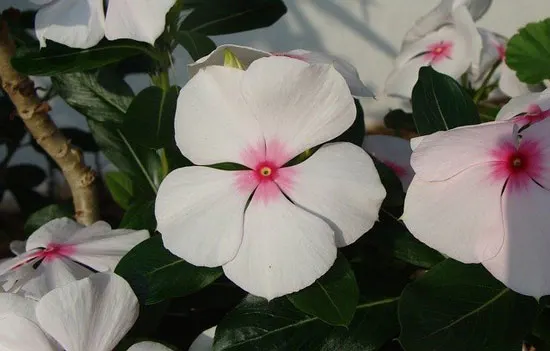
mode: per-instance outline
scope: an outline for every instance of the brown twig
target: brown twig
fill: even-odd
[[[81,151],[71,145],[69,140],[64,137],[50,118],[48,114],[51,108],[47,103],[40,100],[35,93],[33,81],[26,76],[19,74],[11,65],[11,59],[15,53],[15,43],[9,38],[7,24],[0,19],[0,80],[2,87],[10,97],[26,127],[38,143],[55,161],[61,169],[71,189],[75,211],[75,218],[79,223],[87,225],[99,220],[99,211],[97,198],[95,190],[95,172],[84,164]]]

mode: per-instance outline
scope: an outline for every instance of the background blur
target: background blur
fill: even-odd
[[[440,0],[285,0],[289,12],[274,25],[269,28],[229,35],[212,37],[217,44],[232,43],[251,46],[272,51],[283,51],[300,48],[331,53],[343,57],[356,66],[363,81],[374,91],[381,89],[387,76],[390,72],[404,33],[411,27],[415,20],[435,6]],[[550,0],[493,0],[493,4],[485,16],[478,22],[478,26],[486,28],[509,37],[520,27],[529,22],[540,20],[550,16]],[[53,110],[51,114],[60,127],[75,127],[86,130],[85,118],[72,110],[57,98],[52,103]],[[173,84],[184,85],[187,79],[186,65],[190,60],[185,51],[179,47],[176,51],[176,61],[171,78]],[[46,167],[46,159],[32,150],[30,146],[19,149],[9,164],[32,163]],[[0,0],[0,11],[13,6],[22,9],[29,9],[35,6],[28,0]],[[148,78],[138,76],[128,79],[137,92],[148,84]],[[98,163],[88,154],[86,162],[90,165],[98,164],[102,170],[109,163],[101,157]],[[367,98],[362,101],[367,116],[381,106],[373,107]],[[0,145],[0,157],[6,151]]]

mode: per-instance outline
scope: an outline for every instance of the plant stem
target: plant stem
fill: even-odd
[[[163,67],[160,71],[157,76],[152,78],[155,85],[163,90],[166,95],[171,86],[168,71],[168,69]],[[162,148],[160,154],[163,179],[168,173],[169,171],[169,164],[165,148]]]
[[[490,80],[494,74],[496,70],[501,63],[499,59],[491,68],[491,69],[483,81],[481,86],[477,91],[473,99],[474,103],[478,103],[481,98],[484,94],[488,84]]]
[[[11,59],[15,54],[15,45],[9,37],[7,25],[5,21],[0,20],[0,80],[3,88],[7,93],[29,132],[37,142],[55,161],[61,169],[71,189],[75,211],[75,218],[79,223],[87,225],[91,224],[99,219],[99,207],[95,189],[95,172],[84,164],[82,154],[78,149],[73,147],[70,143],[62,134],[50,118],[48,112],[51,108],[47,103],[40,100],[36,95],[33,81],[26,76],[19,74],[11,65]]]

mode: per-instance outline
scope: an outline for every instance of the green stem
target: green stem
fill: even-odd
[[[483,81],[481,86],[477,91],[473,99],[476,104],[478,103],[484,94],[488,84],[490,80],[494,74],[496,70],[501,63],[499,59],[491,68],[491,69]]]
[[[162,67],[160,71],[156,76],[152,77],[153,83],[158,87],[162,89],[166,94],[169,90],[171,86],[169,76],[168,70],[166,67]],[[169,164],[165,148],[162,148],[160,152],[162,176],[164,178],[168,174],[169,170]]]

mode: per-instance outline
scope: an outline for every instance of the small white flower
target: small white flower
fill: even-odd
[[[193,342],[187,351],[213,351],[213,346],[215,333],[217,326],[214,326],[202,332]]]
[[[208,55],[198,60],[194,63],[188,65],[188,70],[191,77],[195,75],[200,69],[212,65],[224,65],[224,51],[229,50],[237,57],[245,67],[248,67],[251,63],[260,58],[272,56],[283,56],[303,61],[312,64],[331,64],[344,78],[353,96],[360,97],[371,97],[375,95],[363,84],[355,67],[343,59],[333,55],[300,49],[293,50],[286,52],[268,52],[248,47],[229,44],[225,44],[218,47]]]
[[[57,351],[60,347],[67,351],[111,351],[127,333],[137,319],[139,311],[138,300],[126,280],[113,273],[96,273],[87,278],[71,283],[51,291],[37,302],[17,295],[5,293],[0,294],[0,349],[5,350],[36,351]],[[130,347],[132,351],[164,351],[171,350],[160,344],[151,342],[143,342]]]
[[[256,60],[245,70],[213,65],[200,70],[181,91],[178,100],[175,123],[175,138],[180,151],[195,164],[202,165],[178,169],[169,174],[161,184],[155,203],[155,213],[164,244],[172,253],[197,266],[222,266],[227,277],[250,293],[270,299],[303,289],[324,274],[332,265],[336,257],[336,247],[345,246],[355,241],[375,224],[385,192],[371,158],[360,148],[349,143],[337,143],[324,145],[305,161],[294,166],[287,166],[288,162],[305,151],[335,138],[351,126],[356,116],[354,101],[342,76],[330,65],[308,64],[296,59],[272,56]],[[239,164],[245,170],[225,171],[204,166],[227,162]]]
[[[100,221],[86,227],[68,218],[59,218],[48,222],[33,233],[26,242],[26,252],[0,264],[0,280],[5,282],[4,289],[12,292],[21,291],[23,294],[38,298],[55,288],[88,276],[94,271],[112,271],[121,258],[132,248],[150,236],[147,230],[138,231],[125,229],[112,230],[108,223]]]
[[[46,46],[47,39],[75,48],[88,48],[97,44],[104,36],[110,40],[126,38],[149,43],[153,45],[155,41],[162,33],[165,27],[165,17],[167,13],[177,0],[109,0],[106,14],[104,13],[104,0],[32,0],[35,4],[44,5],[37,12],[35,22],[35,32],[41,47]]]

